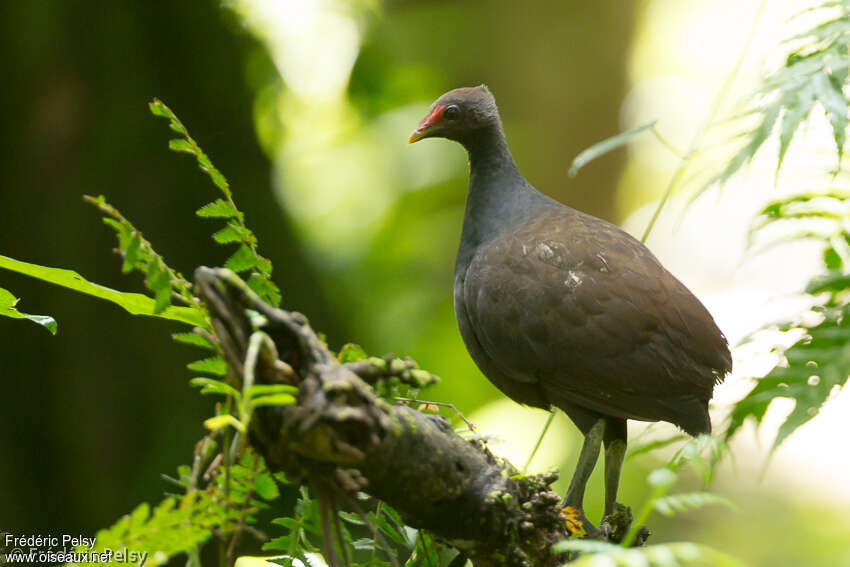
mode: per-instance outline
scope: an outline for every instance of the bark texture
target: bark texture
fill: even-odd
[[[255,384],[289,383],[300,388],[295,405],[258,408],[251,423],[250,440],[272,470],[283,470],[291,479],[309,483],[338,494],[363,491],[392,505],[410,526],[424,529],[465,552],[477,565],[554,565],[561,562],[548,551],[553,543],[569,536],[557,495],[549,488],[556,475],[523,476],[509,463],[492,455],[482,441],[461,438],[444,418],[420,412],[405,405],[394,405],[379,397],[369,383],[382,376],[411,377],[411,371],[402,364],[388,364],[386,368],[362,362],[340,364],[301,314],[273,308],[260,300],[236,275],[225,269],[199,268],[195,274],[198,288],[211,313],[216,336],[228,364],[230,381],[240,387],[244,378],[246,353],[258,312],[266,320],[262,329],[274,342],[261,348],[254,376]]]

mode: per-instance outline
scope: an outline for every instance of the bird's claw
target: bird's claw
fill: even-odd
[[[563,508],[560,513],[563,518],[564,525],[569,533],[578,538],[594,538],[598,537],[599,531],[585,516],[582,509],[568,505]]]

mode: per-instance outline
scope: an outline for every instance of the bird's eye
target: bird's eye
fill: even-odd
[[[449,105],[451,106],[446,107],[442,114],[445,119],[451,121],[457,120],[460,115],[460,110],[458,106],[454,105]]]

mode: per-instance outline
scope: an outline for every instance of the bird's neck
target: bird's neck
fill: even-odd
[[[458,256],[458,264],[465,264],[479,246],[528,218],[542,195],[527,182],[520,172],[508,148],[501,126],[497,124],[477,132],[475,136],[462,142],[469,154],[470,176],[461,244]]]

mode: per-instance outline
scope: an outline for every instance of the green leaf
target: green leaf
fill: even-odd
[[[181,497],[168,497],[153,508],[144,502],[129,514],[122,517],[110,527],[96,532],[93,549],[77,546],[74,551],[81,553],[88,552],[102,553],[106,549],[129,549],[137,553],[147,554],[146,566],[157,566],[167,564],[170,558],[187,552],[208,540],[216,527],[223,527],[227,517],[222,513],[222,508],[207,495],[199,492],[192,492]]]
[[[257,258],[254,251],[247,245],[243,244],[236,251],[225,263],[224,267],[238,273],[249,270],[257,266]]]
[[[361,346],[354,343],[347,343],[341,349],[337,357],[339,362],[342,363],[354,362],[368,358],[368,355]]]
[[[190,380],[190,385],[201,388],[201,394],[214,394],[234,397],[237,400],[241,400],[241,393],[228,384],[222,381],[204,377],[198,377]]]
[[[127,273],[133,270],[138,259],[140,246],[141,246],[141,235],[137,232],[133,232],[132,236],[125,250],[123,250],[124,254],[124,260],[122,266],[122,272]]]
[[[235,242],[243,242],[245,239],[239,227],[229,224],[212,235],[213,239],[220,244],[225,244]]]
[[[196,211],[196,215],[203,218],[241,218],[241,213],[234,208],[230,203],[222,199],[218,199],[205,205]]]
[[[552,546],[553,553],[560,554],[570,552],[582,554],[579,558],[570,563],[570,567],[683,567],[695,565],[718,567],[745,567],[744,563],[729,555],[704,545],[687,542],[664,543],[637,548],[625,549],[609,543],[590,540],[571,539],[560,541]]]
[[[261,298],[272,306],[277,307],[280,305],[282,299],[280,290],[275,283],[260,274],[252,273],[247,282],[248,287],[254,291]]]
[[[50,316],[28,314],[18,311],[15,307],[19,300],[6,289],[0,288],[0,315],[17,319],[26,319],[44,327],[51,333],[55,335],[58,329],[58,323]]]
[[[842,84],[836,85],[824,74],[819,74],[814,77],[812,84],[817,94],[818,100],[824,108],[827,117],[833,129],[833,135],[838,155],[838,163],[840,164],[843,153],[846,129],[848,125],[848,104],[842,91]]]
[[[569,177],[575,177],[580,169],[589,162],[603,155],[628,143],[631,139],[649,129],[654,127],[657,122],[656,120],[641,126],[606,139],[597,143],[582,151],[573,161],[568,171]]]
[[[776,175],[778,175],[780,169],[791,141],[800,123],[808,116],[815,101],[814,95],[810,89],[805,89],[797,95],[797,99],[785,111],[782,120],[780,132],[780,140],[779,153],[776,170]]]
[[[673,471],[666,467],[662,467],[653,471],[648,475],[647,480],[652,487],[664,489],[668,488],[674,484],[678,476]]]
[[[262,406],[278,406],[294,404],[296,400],[295,397],[289,394],[274,394],[272,395],[262,396],[256,397],[252,397],[250,401],[250,406],[254,408]]]
[[[684,434],[676,434],[663,439],[655,440],[640,444],[636,444],[632,443],[632,448],[631,446],[625,458],[630,458],[666,447],[672,444],[688,439],[688,436]]]
[[[275,394],[297,394],[299,390],[296,386],[285,384],[258,384],[249,388],[247,392],[248,396],[253,396]]]
[[[229,426],[233,427],[241,433],[245,433],[245,427],[243,423],[238,420],[233,416],[229,414],[221,415],[210,418],[204,421],[204,427],[212,431],[215,431]]]
[[[685,512],[705,507],[711,505],[722,505],[737,510],[737,506],[730,500],[712,493],[706,492],[692,492],[675,494],[659,497],[653,503],[656,511],[665,516],[671,517],[678,513]]]
[[[696,194],[697,196],[712,186],[718,184],[723,184],[742,168],[745,164],[749,163],[773,131],[777,119],[781,110],[781,106],[776,104],[765,109],[758,127],[748,134],[748,141],[729,161],[724,169],[718,174],[709,180]]]
[[[44,281],[109,301],[123,308],[128,312],[134,315],[154,316],[165,319],[177,321],[199,327],[208,328],[204,313],[200,308],[188,307],[170,307],[160,312],[156,312],[154,299],[141,294],[116,291],[110,288],[89,282],[77,273],[71,270],[41,266],[18,261],[8,257],[0,255],[0,268],[23,274]]]
[[[275,481],[271,474],[268,471],[254,478],[254,487],[258,495],[262,498],[267,501],[276,499],[279,495],[279,490]]]
[[[183,139],[170,139],[169,142],[169,147],[172,151],[188,153],[195,155],[195,148],[187,140]]]
[[[843,263],[841,257],[834,248],[830,246],[824,250],[824,255],[823,260],[826,267],[830,270],[838,270],[841,268]]]
[[[227,374],[227,369],[225,361],[219,356],[216,356],[193,362],[186,366],[188,369],[194,371],[223,376]]]
[[[195,333],[175,333],[171,335],[172,339],[178,342],[195,346],[210,350],[214,350],[216,348],[205,338]]]
[[[165,106],[158,99],[154,99],[150,104],[149,102],[149,108],[152,114],[156,116],[165,117],[169,117],[169,112]]]

